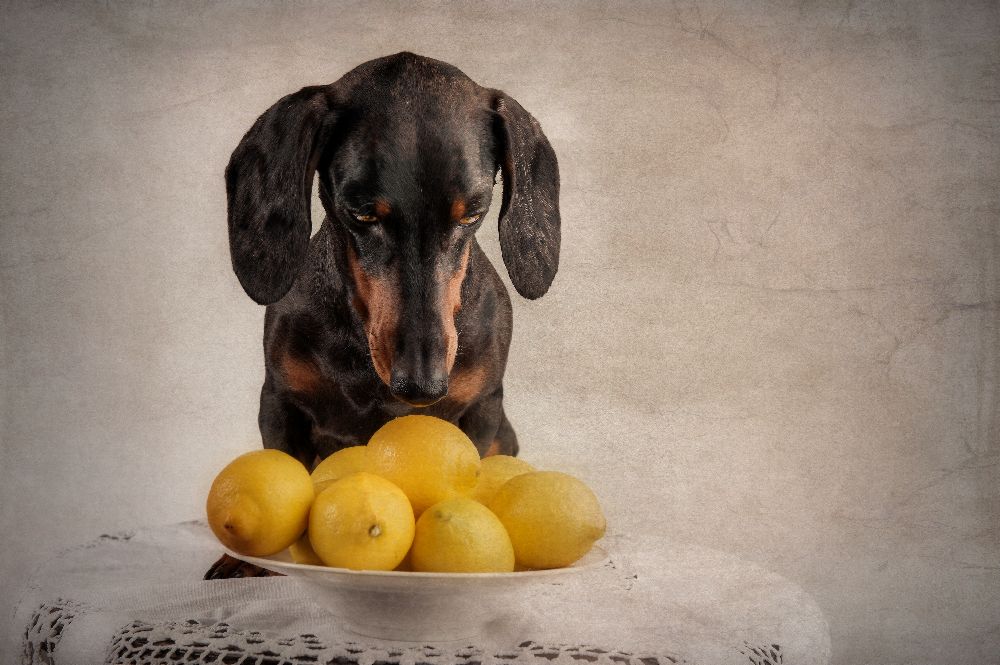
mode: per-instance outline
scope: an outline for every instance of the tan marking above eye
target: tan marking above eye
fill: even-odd
[[[450,211],[450,218],[455,222],[462,223],[463,219],[465,219],[466,211],[466,203],[463,197],[458,196],[453,199]]]
[[[377,199],[374,204],[374,209],[376,217],[381,218],[388,216],[391,212],[391,207],[387,200],[381,199]]]

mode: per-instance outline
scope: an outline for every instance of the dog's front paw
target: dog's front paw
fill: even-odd
[[[225,554],[215,562],[205,574],[203,579],[208,580],[272,576],[283,576],[282,574],[245,562]]]

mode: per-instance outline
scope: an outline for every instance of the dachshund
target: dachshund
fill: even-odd
[[[366,444],[373,433],[390,419],[413,413],[432,415],[453,422],[470,437],[482,456],[518,453],[518,440],[503,410],[503,379],[512,331],[512,303],[502,280],[474,237],[489,209],[498,171],[503,185],[498,222],[501,254],[513,287],[526,299],[545,295],[557,271],[560,247],[559,182],[557,157],[536,119],[505,92],[480,86],[451,64],[405,52],[365,62],[331,85],[306,87],[279,100],[256,120],[234,151],[225,173],[232,267],[247,295],[266,307],[263,338],[265,369],[258,420],[264,447],[286,451],[308,467],[342,448]],[[269,574],[225,556],[206,573],[206,579]],[[312,239],[310,214],[312,185],[316,173],[325,219]]]

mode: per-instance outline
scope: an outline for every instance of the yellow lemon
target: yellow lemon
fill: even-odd
[[[324,565],[322,561],[313,549],[308,536],[308,532],[306,532],[295,542],[289,546],[289,551],[293,561],[300,564],[319,565]]]
[[[364,446],[351,446],[337,451],[323,460],[316,466],[311,475],[312,481],[318,494],[333,481],[353,473],[367,470],[366,457],[366,451]]]
[[[509,534],[518,565],[533,569],[554,568],[569,566],[589,551],[595,541],[604,536],[606,521],[596,497],[587,485],[572,476],[561,472],[541,471],[518,475],[505,483],[489,503],[489,507],[497,516]]]
[[[524,473],[535,471],[534,467],[522,460],[508,455],[493,455],[482,460],[479,479],[471,497],[483,504],[487,505],[499,488],[511,478]]]
[[[413,541],[415,522],[412,507],[403,491],[386,479],[366,472],[357,472],[334,481],[316,497],[309,515],[309,540],[316,554],[327,566],[364,570],[392,570],[402,562]]]
[[[243,454],[226,466],[216,477],[209,492],[206,504],[208,522],[214,534],[226,546],[239,553],[252,556],[267,556],[285,549],[299,538],[305,530],[314,492],[308,471],[298,460],[283,452],[272,449],[262,449]]]
[[[479,454],[471,440],[456,426],[445,420],[423,415],[409,415],[389,421],[374,434],[366,447],[368,470],[393,482],[405,492],[418,516],[431,505],[452,497],[469,495],[476,484],[480,467]]]
[[[406,555],[399,565],[394,568],[395,571],[404,572],[413,572],[412,559],[411,561],[412,545],[411,548]]]
[[[440,502],[428,508],[417,521],[411,554],[412,566],[415,571],[432,572],[513,572],[515,557],[510,538],[498,518],[486,507],[470,498],[459,497]]]

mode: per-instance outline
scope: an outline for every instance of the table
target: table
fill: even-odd
[[[314,603],[293,578],[280,577],[202,581],[201,576],[222,551],[203,521],[193,521],[118,534],[107,534],[60,554],[41,566],[20,594],[13,628],[23,663],[53,665],[108,664],[347,665],[590,665],[660,665],[686,663],[757,665],[828,663],[830,651],[828,627],[820,609],[808,594],[788,580],[736,556],[696,545],[675,544],[661,537],[628,538],[611,534],[602,542],[611,560],[591,573],[526,592],[495,632],[473,644],[402,644],[352,636],[336,625],[326,608]]]

